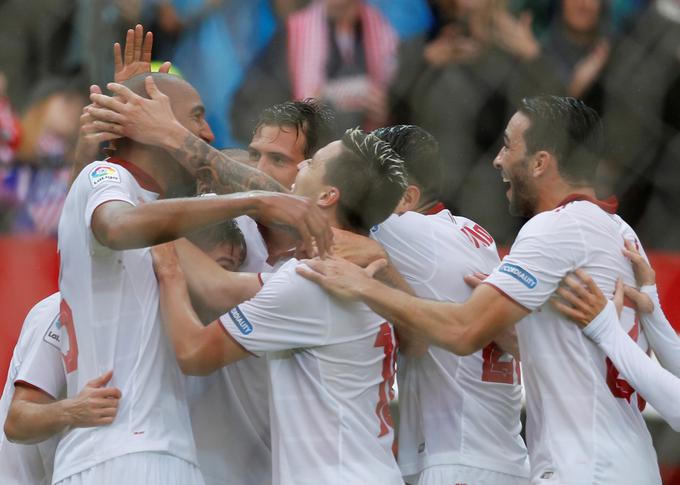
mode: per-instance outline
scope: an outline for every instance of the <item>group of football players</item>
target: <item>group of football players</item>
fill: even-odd
[[[216,151],[199,94],[185,80],[165,72],[149,73],[152,34],[130,29],[124,51],[117,45],[116,82],[109,84],[110,97],[94,86],[82,117],[79,163],[60,220],[58,242],[61,265],[58,292],[37,304],[25,319],[0,405],[5,430],[0,440],[0,481],[4,484],[241,484],[246,485],[357,484],[660,484],[656,455],[642,413],[646,400],[675,428],[680,430],[680,340],[661,311],[653,273],[635,233],[617,214],[614,200],[597,200],[593,185],[603,143],[600,116],[580,100],[548,95],[524,99],[506,126],[503,146],[493,162],[507,188],[511,214],[528,219],[502,262],[491,233],[473,221],[450,212],[439,201],[441,170],[437,140],[416,125],[385,126],[369,133],[350,128],[338,141],[331,138],[332,113],[316,100],[290,101],[267,108],[258,118],[245,160],[237,150]],[[391,413],[396,377],[399,391],[397,431]],[[526,441],[521,437],[522,385],[526,404]],[[110,141],[108,158],[97,153],[103,141]]]

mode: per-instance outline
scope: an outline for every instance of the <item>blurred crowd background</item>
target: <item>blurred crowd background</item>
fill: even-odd
[[[336,110],[338,131],[358,124],[368,130],[386,124],[417,123],[438,138],[446,168],[442,183],[442,199],[451,210],[480,222],[503,244],[511,243],[522,221],[508,217],[504,186],[491,163],[501,144],[503,129],[517,102],[524,96],[547,93],[577,96],[602,113],[609,146],[599,174],[599,196],[618,195],[621,215],[634,226],[647,248],[680,250],[680,224],[675,223],[680,205],[680,0],[104,0],[0,0],[0,232],[54,235],[67,187],[81,110],[87,102],[88,84],[104,85],[113,78],[112,42],[124,40],[125,30],[139,21],[155,33],[154,60],[169,60],[201,93],[218,148],[246,146],[256,118],[263,107],[292,98],[320,97]]]

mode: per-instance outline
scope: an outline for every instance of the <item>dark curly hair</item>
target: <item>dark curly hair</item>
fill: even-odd
[[[333,133],[334,111],[313,97],[300,101],[288,101],[268,107],[261,112],[253,132],[256,133],[263,125],[288,126],[295,127],[298,132],[305,135],[304,156],[310,159],[318,149],[333,141]]]

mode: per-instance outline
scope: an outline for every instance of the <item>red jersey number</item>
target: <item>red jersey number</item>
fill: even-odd
[[[515,384],[515,374],[517,377],[517,383],[521,383],[519,362],[512,358],[493,342],[492,342],[483,349],[482,382],[489,382],[511,384]]]
[[[77,370],[78,364],[78,348],[75,330],[73,323],[73,319],[71,310],[67,302],[62,298],[60,305],[60,324],[66,329],[68,336],[69,348],[65,354],[62,353],[67,374]]]
[[[396,369],[395,353],[395,340],[393,330],[390,324],[385,321],[380,327],[374,343],[374,347],[379,348],[383,348],[384,354],[382,372],[383,381],[379,387],[379,399],[376,408],[376,412],[380,426],[380,430],[379,437],[385,436],[394,425],[390,409],[390,402],[394,397],[393,383]]]
[[[607,384],[610,390],[615,397],[625,399],[630,403],[632,395],[636,392],[635,390],[626,380],[619,378],[619,372],[609,358],[606,358],[605,362],[607,371],[606,378]],[[635,322],[628,335],[637,343],[639,332],[640,327],[638,318],[636,317]],[[646,401],[638,394],[637,399],[638,410],[643,411],[646,405]]]
[[[485,247],[489,247],[494,241],[491,235],[482,227],[478,223],[473,226],[465,226],[461,228],[461,232],[466,235],[471,242],[476,248]]]

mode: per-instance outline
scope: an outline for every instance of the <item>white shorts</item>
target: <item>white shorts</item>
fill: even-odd
[[[529,478],[525,478],[493,471],[472,467],[460,465],[439,465],[426,468],[421,472],[417,485],[528,485],[530,482]]]
[[[108,460],[62,480],[54,485],[193,485],[204,485],[204,481],[200,471],[197,466],[182,459],[166,453],[154,452],[138,452],[121,456]]]

